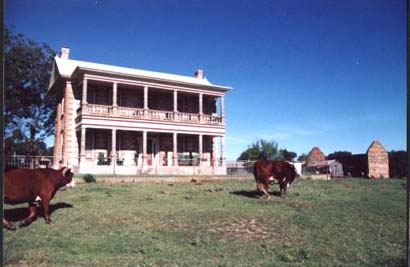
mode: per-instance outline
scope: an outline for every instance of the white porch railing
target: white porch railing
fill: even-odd
[[[120,107],[114,108],[113,106],[105,105],[87,104],[83,110],[79,108],[78,112],[84,114],[88,114],[106,116],[120,117],[135,118],[140,118],[156,120],[161,120],[176,121],[196,123],[213,124],[219,125],[223,124],[221,117],[214,115],[202,115],[195,113],[174,112],[170,111],[152,110],[148,110],[144,113],[144,109],[136,108],[124,107]]]
[[[112,106],[100,105],[93,104],[91,105],[87,105],[83,113],[87,114],[104,115],[111,115],[112,113]]]

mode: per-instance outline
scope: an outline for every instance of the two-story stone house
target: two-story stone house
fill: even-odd
[[[54,167],[68,166],[73,168],[76,173],[92,173],[139,174],[143,173],[165,175],[181,175],[194,173],[204,175],[221,175],[226,173],[224,150],[225,127],[224,94],[233,88],[211,84],[205,77],[202,70],[197,70],[194,77],[127,68],[74,60],[69,59],[69,48],[62,48],[59,56],[55,57],[48,91],[57,97],[57,108],[55,126],[54,159]]]

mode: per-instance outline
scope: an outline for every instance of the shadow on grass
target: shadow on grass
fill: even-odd
[[[240,196],[242,196],[250,198],[259,198],[263,196],[263,194],[255,190],[248,190],[250,191],[244,190],[240,190],[242,191],[233,191],[229,193]],[[271,195],[278,197],[280,197],[280,193],[279,191],[275,191],[273,192],[267,192]]]
[[[8,221],[13,222],[17,222],[23,220],[29,216],[29,211],[28,207],[22,207],[18,208],[10,209],[6,209],[3,211],[4,216]],[[73,205],[67,203],[61,202],[60,203],[52,204],[49,205],[49,210],[50,216],[55,211],[62,208],[73,208]],[[44,212],[42,208],[42,207],[37,206],[37,218],[39,217],[43,217],[44,219]]]

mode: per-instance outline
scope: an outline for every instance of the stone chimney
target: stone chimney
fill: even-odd
[[[199,79],[203,79],[204,77],[204,73],[202,69],[197,69],[195,72],[195,77]]]
[[[69,57],[70,50],[69,48],[64,46],[64,47],[61,48],[60,53],[60,58],[68,59]]]

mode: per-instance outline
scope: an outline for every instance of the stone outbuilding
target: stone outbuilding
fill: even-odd
[[[373,141],[369,147],[366,154],[367,154],[368,172],[369,177],[374,178],[388,178],[389,176],[389,165],[388,154],[387,152],[379,141]]]
[[[339,161],[335,160],[326,160],[324,153],[317,147],[315,147],[309,152],[306,163],[303,169],[303,173],[307,175],[321,175],[325,174],[331,177],[343,177],[343,165]]]
[[[325,156],[323,152],[317,147],[314,147],[309,153],[307,157],[306,167],[307,166],[312,166],[320,164],[325,162]]]

